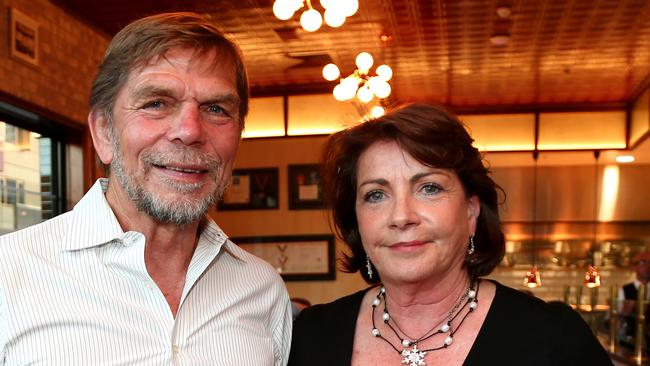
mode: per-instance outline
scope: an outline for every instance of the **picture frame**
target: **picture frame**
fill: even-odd
[[[35,20],[17,9],[12,7],[10,10],[10,29],[9,33],[10,57],[26,63],[32,66],[38,66],[39,62],[39,23]]]
[[[289,200],[289,210],[316,209],[321,209],[325,208],[324,196],[320,166],[317,164],[304,164],[300,165],[288,165],[288,172]]]
[[[241,248],[268,262],[275,268],[285,281],[302,281],[335,280],[336,276],[335,267],[335,240],[333,234],[317,234],[312,235],[272,236],[244,237],[237,237],[229,239]]]
[[[272,209],[278,209],[278,185],[278,168],[256,168],[252,169],[237,169],[233,170],[230,186],[225,193],[223,199],[218,205],[218,210],[222,211],[231,210]]]

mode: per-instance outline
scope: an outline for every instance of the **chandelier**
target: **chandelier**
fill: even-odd
[[[364,104],[368,103],[376,97],[380,99],[387,98],[391,92],[391,88],[388,82],[391,78],[393,74],[392,70],[388,65],[382,64],[375,69],[374,73],[369,73],[374,62],[373,57],[367,52],[361,52],[357,56],[355,61],[357,68],[353,73],[346,77],[340,79],[339,84],[334,87],[333,92],[334,98],[339,101],[347,101],[352,99],[356,96],[359,101]],[[323,69],[323,77],[329,81],[334,81],[341,76],[340,70],[335,64],[329,63]]]
[[[324,16],[317,10],[312,7],[311,0],[275,0],[273,7],[273,12],[276,17],[281,20],[289,20],[297,11],[305,6],[308,8],[300,15],[300,23],[303,29],[309,32],[314,32],[320,28],[324,19],[326,24],[335,28],[341,26],[345,21],[347,17],[350,17],[356,13],[359,7],[358,0],[320,0],[321,6],[325,9]]]

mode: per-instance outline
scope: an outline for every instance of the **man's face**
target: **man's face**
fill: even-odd
[[[109,132],[112,137],[112,146],[108,147],[113,154],[103,162],[111,164],[111,174],[119,183],[118,194],[126,195],[136,205],[137,209],[146,213],[159,222],[171,222],[181,225],[197,221],[223,194],[229,181],[241,134],[235,67],[227,60],[214,66],[217,53],[211,52],[198,58],[190,49],[172,49],[162,57],[154,60],[140,69],[133,70],[128,80],[117,96],[113,116],[112,128]]]
[[[637,259],[635,263],[635,268],[637,276],[637,279],[642,282],[647,283],[650,279],[650,258],[642,257],[638,259]]]

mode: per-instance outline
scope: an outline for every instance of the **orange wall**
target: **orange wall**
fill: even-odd
[[[4,93],[30,104],[64,117],[73,122],[85,126],[88,107],[88,99],[90,87],[98,66],[108,42],[106,37],[73,18],[47,0],[5,0],[0,7],[0,34],[2,38],[0,45],[0,94]],[[34,66],[10,57],[9,42],[9,24],[10,10],[12,6],[36,21],[39,26],[39,65]]]
[[[279,171],[279,210],[257,210],[223,211],[214,214],[215,220],[229,236],[263,236],[313,234],[331,234],[327,210],[288,210],[288,189],[287,168],[289,164],[308,164],[318,162],[320,149],[326,137],[312,137],[279,138],[261,139],[249,139],[242,141],[235,168],[260,168],[277,167]],[[335,281],[291,281],[286,283],[291,296],[308,298],[312,303],[326,302],[366,287],[365,283],[358,274],[348,274],[337,271]],[[341,243],[337,243],[337,256],[343,249]]]

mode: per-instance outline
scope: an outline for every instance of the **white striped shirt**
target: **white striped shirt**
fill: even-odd
[[[233,244],[211,219],[203,229],[188,270],[179,308],[175,319],[164,296],[147,272],[144,260],[145,237],[139,232],[123,232],[103,193],[108,181],[97,182],[72,211],[35,226],[0,237],[0,365],[197,365],[242,366],[286,365],[291,338],[291,306],[285,286],[271,266]]]

